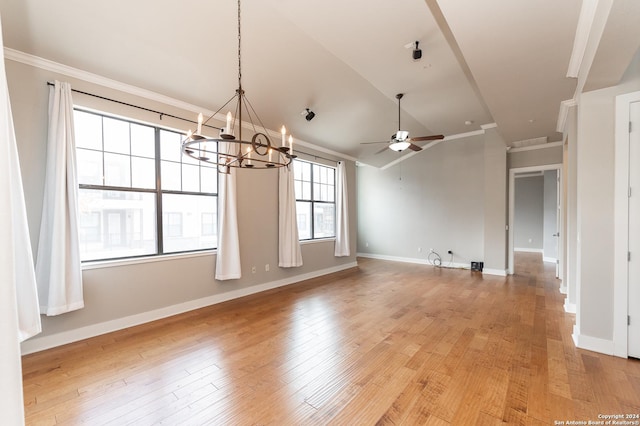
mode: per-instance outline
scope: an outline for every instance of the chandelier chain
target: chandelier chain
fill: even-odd
[[[240,90],[241,88],[241,80],[242,76],[241,65],[241,2],[242,1],[238,0],[237,20],[238,40],[238,84]]]

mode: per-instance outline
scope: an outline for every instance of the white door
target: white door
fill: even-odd
[[[555,274],[556,278],[560,278],[560,239],[561,219],[562,215],[561,208],[561,195],[560,174],[560,170],[556,170],[556,232],[554,235],[555,238],[556,268]]]
[[[632,124],[629,143],[629,184],[630,188],[629,209],[629,245],[630,259],[628,263],[628,312],[629,316],[628,339],[628,355],[640,359],[640,102],[632,102],[630,106],[630,120]]]

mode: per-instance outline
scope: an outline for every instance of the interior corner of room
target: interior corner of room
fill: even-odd
[[[640,164],[634,143],[640,130],[640,55],[639,6],[630,1],[597,2],[590,21],[576,1],[558,5],[557,49],[539,30],[548,20],[532,1],[511,21],[527,27],[517,34],[524,46],[517,49],[505,41],[519,28],[500,21],[502,6],[468,4],[468,11],[453,3],[431,1],[396,5],[404,12],[418,11],[426,23],[414,22],[416,31],[428,24],[434,39],[421,33],[404,48],[387,12],[372,13],[373,25],[361,25],[364,36],[345,32],[359,20],[341,21],[357,15],[356,6],[345,6],[344,16],[334,17],[326,4],[311,15],[304,7],[270,1],[246,12],[248,21],[261,29],[247,35],[247,92],[257,94],[258,111],[265,113],[269,133],[277,136],[281,118],[296,136],[298,159],[326,165],[345,162],[351,254],[337,258],[332,237],[301,243],[303,266],[283,269],[278,266],[278,173],[244,170],[237,178],[241,279],[226,281],[214,279],[216,251],[84,265],[84,308],[58,316],[42,316],[42,333],[21,344],[23,355],[252,294],[357,267],[359,257],[430,265],[436,252],[441,266],[470,269],[473,262],[483,262],[482,274],[508,277],[514,273],[514,252],[532,252],[556,267],[557,288],[565,295],[565,315],[575,315],[574,344],[580,348],[621,357],[640,356],[637,327],[628,332],[629,317],[640,316],[640,307],[629,295],[638,295],[640,244],[636,194]],[[72,84],[75,106],[186,133],[185,123],[175,117],[195,117],[198,110],[217,109],[235,89],[235,47],[213,42],[219,53],[207,55],[184,39],[183,52],[165,35],[138,37],[138,22],[129,22],[113,38],[106,22],[89,29],[85,21],[74,31],[72,19],[64,31],[52,31],[44,18],[55,6],[44,4],[38,13],[14,2],[1,6],[5,36],[4,58],[23,186],[30,241],[36,255],[44,195],[47,133],[48,82],[59,80]],[[406,126],[417,145],[400,153],[393,150]],[[88,13],[104,13],[112,23],[119,18],[101,6],[81,6]],[[327,30],[324,20],[335,19],[337,34]],[[418,37],[425,56],[413,54]],[[146,13],[141,6],[132,6],[133,17]],[[380,58],[376,48],[388,50],[389,57]],[[269,33],[265,48],[255,47]],[[195,69],[202,55],[205,69]],[[401,111],[398,95],[405,92]],[[218,71],[225,62],[231,70]]]

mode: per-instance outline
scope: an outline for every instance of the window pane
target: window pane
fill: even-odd
[[[319,183],[323,182],[322,178],[321,167],[320,165],[314,164],[312,168],[313,168],[313,172],[314,182]]]
[[[201,234],[203,236],[213,236],[217,234],[217,219],[214,213],[207,212],[203,212],[201,219],[201,225],[202,229]]]
[[[102,152],[83,149],[77,149],[76,154],[78,177],[78,184],[99,185],[103,185],[103,175]]]
[[[206,167],[200,167],[201,179],[201,192],[213,193],[217,193],[217,180],[218,174],[216,168]]]
[[[302,180],[307,181],[311,181],[311,163],[301,162],[302,168]]]
[[[181,167],[179,163],[170,162],[166,161],[161,161],[161,170],[162,190],[172,190],[181,191]]]
[[[102,150],[102,116],[80,111],[74,111],[74,122],[75,142],[77,148],[85,148],[97,150]]]
[[[163,238],[164,252],[169,253],[202,249],[211,249],[216,247],[217,239],[216,224],[217,216],[216,197],[212,196],[177,194],[163,194],[163,218],[169,219],[168,223],[163,224]],[[177,227],[180,220],[180,229]]]
[[[330,185],[335,186],[335,169],[331,168],[327,167],[329,168],[326,168],[327,172],[327,181],[326,183]]]
[[[168,160],[178,162],[180,162],[182,158],[181,145],[182,135],[178,133],[164,130],[160,130],[160,138],[161,160]]]
[[[147,193],[85,189],[79,189],[78,196],[80,232],[79,233],[81,260],[90,260],[127,257],[151,254],[156,253],[156,225],[155,194]]]
[[[150,158],[155,158],[155,132],[153,127],[131,123],[131,153],[132,155]]]
[[[131,187],[130,164],[130,157],[126,155],[104,153],[105,173],[105,185],[110,186]]]
[[[104,134],[104,151],[125,154],[130,154],[130,146],[129,123],[125,121],[105,117],[103,118]]]
[[[309,182],[303,182],[302,187],[302,195],[301,199],[310,200],[311,200],[311,183]]]
[[[193,165],[183,164],[182,169],[182,191],[193,192],[200,192],[199,177],[199,167]]]
[[[314,203],[314,238],[320,238],[335,237],[335,205],[327,203]]]
[[[149,158],[131,157],[132,167],[132,187],[137,188],[152,189],[156,188],[155,160]]]
[[[302,240],[311,239],[311,202],[296,202],[297,226],[298,224],[299,239]]]

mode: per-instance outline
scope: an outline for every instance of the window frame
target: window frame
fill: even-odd
[[[186,137],[186,133],[162,126],[83,107],[75,104],[73,110],[83,113],[90,114],[100,117],[101,123],[101,150],[81,147],[76,146],[76,154],[82,150],[102,153],[102,184],[88,184],[78,183],[78,190],[91,190],[104,191],[111,194],[110,199],[119,199],[116,195],[128,192],[154,194],[155,216],[155,251],[151,253],[139,254],[128,256],[100,257],[100,258],[82,260],[82,266],[107,262],[121,262],[140,261],[144,259],[155,260],[163,256],[194,255],[209,253],[215,251],[218,245],[217,237],[212,247],[190,249],[186,250],[165,252],[164,244],[164,216],[168,213],[163,211],[163,195],[169,194],[188,195],[208,197],[215,197],[214,203],[217,211],[217,200],[219,188],[219,183],[217,177],[217,168],[214,164],[208,165],[199,161],[198,165],[200,191],[167,190],[162,188],[162,163],[167,160],[162,159],[161,132],[169,132],[179,134],[181,140]],[[119,120],[129,125],[129,153],[125,154],[129,162],[129,186],[114,186],[105,184],[105,154],[113,154],[113,152],[105,150],[105,137],[104,118],[111,120]],[[131,124],[153,128],[154,146],[154,156],[155,188],[142,188],[133,186],[133,158],[150,158],[133,153]],[[216,176],[215,192],[202,191],[202,168],[213,169]],[[180,178],[181,188],[183,183],[182,168],[184,164],[194,166],[189,162],[184,162],[181,153],[180,160],[181,173]],[[101,217],[100,222],[104,228],[105,218]],[[216,217],[218,211],[211,213]],[[180,227],[184,227],[184,219]],[[201,216],[195,212],[195,216]]]
[[[337,167],[329,166],[328,165],[296,158],[292,167],[295,169],[297,163],[305,163],[309,164],[310,172],[310,180],[306,181],[296,180],[294,171],[294,188],[296,182],[308,182],[310,187],[310,193],[309,198],[299,198],[295,190],[296,203],[308,203],[310,207],[310,212],[309,216],[310,224],[310,238],[299,238],[300,243],[335,239],[336,228],[336,200],[337,192],[336,187],[337,171]],[[330,169],[333,171],[333,201],[327,201],[316,199],[315,190],[316,186],[331,186],[316,180],[314,174],[314,166]],[[316,209],[316,205],[333,205],[333,235],[316,237]],[[296,217],[297,224],[299,223]]]

